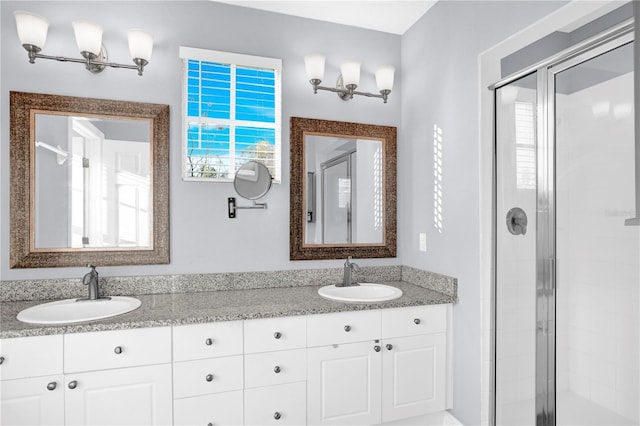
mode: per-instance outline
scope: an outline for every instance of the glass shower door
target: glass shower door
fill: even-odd
[[[556,295],[556,425],[623,425],[640,423],[640,354],[639,350],[640,330],[640,226],[625,226],[625,221],[635,215],[635,172],[634,149],[633,50],[631,42],[612,50],[590,53],[561,64],[550,72],[550,79],[555,78],[553,96],[555,101],[556,249],[557,260]]]
[[[495,355],[496,425],[536,425],[536,329],[537,325],[536,304],[537,295],[536,272],[537,247],[536,236],[537,221],[536,164],[537,146],[536,142],[538,109],[537,72],[496,89],[496,130],[496,261],[495,328],[496,350]]]

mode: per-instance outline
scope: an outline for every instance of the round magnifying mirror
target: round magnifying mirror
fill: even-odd
[[[234,188],[239,195],[250,200],[256,200],[266,195],[270,189],[272,182],[272,177],[268,169],[264,164],[254,161],[249,161],[241,166],[236,173],[234,180]]]

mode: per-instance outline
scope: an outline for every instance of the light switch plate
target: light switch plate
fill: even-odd
[[[420,243],[419,248],[421,252],[426,252],[427,250],[427,244],[426,233],[420,233],[419,236],[419,241]]]

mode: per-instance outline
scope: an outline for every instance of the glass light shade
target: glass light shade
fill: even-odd
[[[352,61],[353,62],[347,62],[341,65],[341,71],[343,82],[345,86],[352,84],[358,85],[360,76],[360,63]]]
[[[305,56],[305,66],[307,75],[309,80],[317,79],[322,81],[324,79],[325,61],[325,56],[316,54]]]
[[[378,69],[375,74],[377,86],[379,91],[387,90],[391,91],[393,89],[395,68],[391,66],[388,66]]]
[[[137,58],[145,60],[148,62],[151,58],[153,46],[153,41],[152,36],[148,33],[141,30],[128,30],[128,38],[129,48],[132,59],[137,59]]]
[[[102,47],[102,37],[103,31],[101,27],[95,24],[84,21],[75,21],[71,24],[73,25],[76,41],[80,52],[84,51],[99,55]]]
[[[49,24],[48,20],[37,15],[23,11],[15,11],[14,15],[16,22],[18,36],[22,45],[28,44],[36,46],[41,49],[44,47],[46,40]]]

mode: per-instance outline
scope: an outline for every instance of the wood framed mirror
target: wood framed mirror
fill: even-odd
[[[294,117],[290,119],[290,260],[339,259],[350,255],[356,258],[370,258],[395,257],[397,244],[396,209],[396,147],[397,131],[395,127]]]
[[[29,268],[52,267],[163,264],[169,263],[169,106],[165,105],[20,92],[10,92],[10,268]]]

